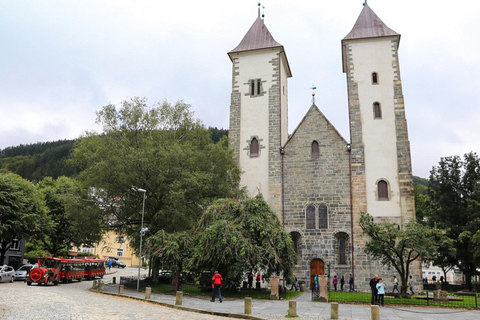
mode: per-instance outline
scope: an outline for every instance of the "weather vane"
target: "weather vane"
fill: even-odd
[[[315,104],[315,90],[317,89],[316,86],[312,85],[311,90],[312,88],[312,104]]]

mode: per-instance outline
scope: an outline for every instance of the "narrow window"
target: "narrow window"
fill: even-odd
[[[372,75],[372,84],[378,84],[378,76],[376,72],[373,72]]]
[[[339,264],[346,264],[346,241],[345,237],[342,236],[338,238],[339,244],[338,250],[339,256]]]
[[[319,146],[318,142],[314,141],[313,140],[311,147],[311,157],[315,159],[315,158],[319,158]]]
[[[322,229],[327,229],[328,227],[328,213],[327,206],[324,204],[323,204],[319,206],[319,228]]]
[[[261,80],[259,79],[257,79],[257,95],[260,95],[261,93]]]
[[[386,181],[382,180],[380,180],[377,185],[378,191],[378,200],[389,200],[388,195],[388,185]]]
[[[259,144],[257,139],[255,138],[254,137],[251,141],[250,148],[250,157],[258,157],[259,155]]]
[[[374,114],[374,119],[381,119],[382,117],[382,115],[380,103],[376,102],[373,104]]]
[[[251,80],[250,83],[250,93],[252,96],[255,95],[255,84],[254,80]]]
[[[315,229],[315,207],[312,205],[308,205],[306,209],[306,229]]]

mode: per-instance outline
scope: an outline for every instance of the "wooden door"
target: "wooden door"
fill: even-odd
[[[318,259],[315,259],[311,261],[310,268],[310,273],[311,281],[310,288],[314,288],[315,284],[314,283],[314,275],[323,275],[325,274],[324,267],[324,263],[322,260]]]

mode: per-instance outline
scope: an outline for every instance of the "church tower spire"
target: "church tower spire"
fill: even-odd
[[[292,76],[286,55],[283,46],[274,39],[261,17],[259,3],[258,16],[238,46],[228,53],[233,65],[232,76],[232,89],[230,111],[230,122],[229,137],[237,160],[243,173],[241,183],[247,189],[251,197],[261,193],[275,211],[281,212],[281,172],[279,148],[283,146],[288,137],[287,114],[287,79]]]

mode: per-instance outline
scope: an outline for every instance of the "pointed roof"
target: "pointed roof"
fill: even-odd
[[[243,39],[238,46],[229,52],[229,54],[239,52],[255,50],[270,48],[277,48],[275,47],[283,48],[283,46],[277,42],[275,40],[265,25],[263,20],[260,15],[260,9],[259,9],[257,18]]]
[[[373,11],[368,5],[365,0],[364,7],[357,20],[353,28],[347,36],[343,40],[379,37],[394,36],[399,36],[401,35],[387,27],[377,15]]]

